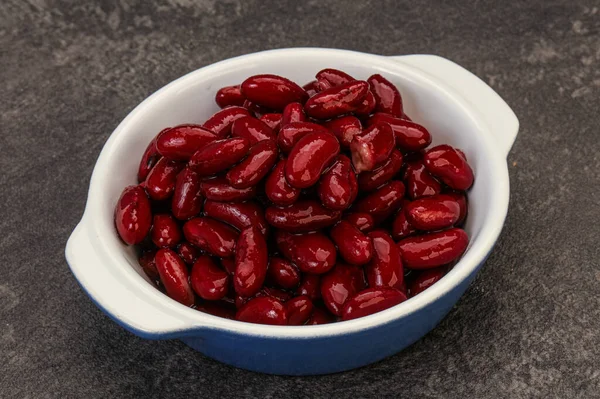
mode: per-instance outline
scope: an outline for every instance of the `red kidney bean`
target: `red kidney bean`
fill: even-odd
[[[182,220],[186,220],[199,214],[202,208],[202,204],[201,185],[200,178],[196,172],[188,168],[184,168],[177,176],[173,197],[171,203],[172,214],[178,219]]]
[[[457,259],[463,254],[467,247],[468,243],[468,235],[462,230],[457,228],[453,228],[444,231],[436,232],[413,237],[406,238],[398,242],[398,248],[400,249],[405,266],[414,269],[425,269],[440,266],[451,262]]]
[[[330,119],[355,110],[362,102],[369,90],[369,86],[367,82],[363,81],[354,81],[322,91],[310,98],[305,105],[305,111],[308,116],[318,119]]]
[[[407,185],[407,194],[414,200],[423,197],[437,195],[441,192],[441,184],[426,170],[422,161],[415,161],[408,164],[405,173],[405,181]]]
[[[268,278],[275,284],[285,289],[291,289],[297,286],[300,282],[300,273],[297,267],[291,262],[285,259],[278,257],[272,257],[267,272]]]
[[[355,295],[345,303],[341,316],[343,321],[350,320],[370,315],[392,307],[406,300],[406,295],[400,291],[392,288],[380,287],[374,287],[362,291]]]
[[[138,261],[143,270],[148,277],[153,281],[159,280],[159,276],[158,271],[156,267],[155,258],[156,250],[150,250],[144,252],[141,257],[139,257]]]
[[[334,266],[336,261],[336,248],[329,238],[322,233],[318,232],[308,233],[296,235],[280,230],[275,233],[276,242],[281,254],[298,266],[301,271],[306,273],[321,274],[326,272]]]
[[[359,189],[365,192],[373,191],[394,178],[403,166],[403,157],[401,152],[395,149],[394,149],[387,160],[381,166],[374,170],[361,173],[358,177],[358,185]]]
[[[245,201],[255,197],[257,192],[256,186],[243,189],[237,189],[230,185],[224,177],[220,177],[209,180],[202,181],[200,185],[200,191],[203,196],[209,200],[228,202],[234,202]]]
[[[261,141],[270,139],[275,140],[277,136],[271,127],[262,121],[251,116],[248,116],[237,119],[232,126],[232,137],[242,137],[247,139],[251,146]]]
[[[314,306],[313,311],[311,315],[305,325],[318,325],[331,323],[335,321],[335,317],[326,310],[316,306]]]
[[[246,138],[238,137],[214,141],[195,153],[190,160],[188,166],[195,171],[201,176],[209,176],[225,170],[234,165],[248,154],[250,143]]]
[[[285,208],[276,207],[272,206],[267,208],[265,213],[265,217],[268,223],[277,228],[289,231],[298,232],[303,232],[317,230],[334,224],[341,217],[341,212],[327,209],[322,206],[319,202],[312,200],[301,200]]]
[[[349,207],[355,199],[358,193],[358,185],[356,175],[352,167],[350,159],[344,155],[338,155],[337,159],[331,168],[322,175],[317,188],[318,195],[323,205],[329,209],[336,210],[343,210]]]
[[[381,123],[388,123],[394,132],[396,146],[406,151],[418,151],[428,146],[432,140],[431,135],[426,128],[418,124],[405,119],[397,118],[391,115],[383,113],[376,113],[370,117],[367,123],[370,126]]]
[[[221,267],[230,275],[234,275],[236,266],[235,262],[235,258],[222,258],[220,259]]]
[[[203,250],[213,255],[221,257],[230,257],[234,255],[234,250],[238,234],[233,228],[219,221],[209,218],[203,217],[199,217],[190,220],[183,225],[183,230],[186,240]]]
[[[317,86],[320,92],[321,91],[325,90],[351,82],[355,80],[353,77],[342,71],[335,69],[331,68],[327,68],[320,71],[316,74]]]
[[[346,215],[343,219],[347,221],[352,224],[356,227],[363,232],[367,232],[373,229],[375,225],[375,220],[371,215],[367,213],[358,212],[354,212]]]
[[[359,173],[372,170],[379,166],[388,159],[394,147],[395,143],[394,135],[390,126],[383,123],[381,124],[373,125],[368,128],[359,136],[354,137],[350,146],[352,160],[355,170]]]
[[[458,221],[460,214],[460,205],[452,197],[442,194],[440,195],[426,197],[416,200],[408,204],[405,209],[406,218],[411,225],[420,230],[430,231],[443,229],[451,226]]]
[[[403,107],[401,95],[396,86],[379,74],[375,74],[367,79],[370,87],[370,90],[373,94],[376,100],[376,104],[375,108],[377,112],[382,112],[390,114],[397,117],[402,117],[403,113]]]
[[[299,296],[292,299],[285,303],[285,305],[288,317],[288,325],[302,325],[308,320],[312,313],[314,307],[312,301],[306,296]]]
[[[195,301],[194,294],[188,282],[188,273],[185,264],[173,250],[164,248],[157,251],[155,258],[156,265],[161,281],[167,292],[168,296],[186,306],[193,306]]]
[[[158,214],[153,216],[153,225],[151,231],[151,237],[154,244],[158,247],[168,247],[173,248],[181,241],[182,237],[181,229],[175,220],[169,214]]]
[[[159,135],[163,132],[169,128],[167,128],[160,132],[149,144],[144,152],[139,165],[138,172],[138,182],[144,182],[148,175],[151,170],[162,156],[159,153],[156,147],[156,142]]]
[[[215,134],[199,125],[187,124],[189,125],[181,125],[165,130],[157,137],[156,146],[159,153],[167,159],[185,161],[189,160],[194,153],[205,146],[218,138]]]
[[[236,314],[236,320],[251,323],[274,325],[287,325],[287,315],[285,307],[282,303],[277,300],[267,296],[264,297],[258,297],[250,300],[239,309]]]
[[[320,287],[321,276],[314,274],[308,274],[304,273],[302,276],[300,284],[296,290],[296,295],[305,295],[309,297],[313,301],[317,300],[321,298]]]
[[[216,134],[220,140],[221,139],[228,137],[231,133],[232,124],[238,119],[245,116],[250,116],[249,111],[242,107],[234,106],[225,108],[217,112],[206,121],[202,126]]]
[[[295,83],[283,77],[275,75],[264,74],[252,76],[247,79],[242,83],[241,88],[242,92],[247,99],[259,105],[276,110],[283,110],[287,104],[295,102],[304,103],[308,97],[306,91]]]
[[[306,114],[304,113],[303,104],[296,102],[287,105],[284,109],[282,114],[281,125],[283,127],[290,123],[295,122],[303,122],[307,120]]]
[[[303,121],[299,122],[292,122],[282,125],[277,137],[277,142],[281,151],[285,153],[289,153],[298,141],[308,134],[317,132],[329,134],[329,131],[324,127],[315,123]]]
[[[257,185],[270,171],[277,161],[278,151],[277,145],[274,140],[264,140],[255,144],[249,149],[248,156],[234,167],[232,167],[226,175],[227,180],[233,187],[242,189]]]
[[[235,307],[228,303],[223,301],[217,301],[215,302],[203,302],[197,306],[197,310],[211,315],[233,320],[235,319],[236,310]]]
[[[200,255],[202,255],[202,251],[198,248],[188,242],[182,242],[177,248],[177,252],[178,254],[186,264],[191,265],[195,262]]]
[[[330,236],[338,248],[338,250],[342,258],[347,262],[354,265],[362,265],[368,263],[373,254],[373,245],[370,238],[363,234],[359,229],[349,222],[342,220],[330,229]]]
[[[343,116],[326,122],[322,125],[336,136],[341,146],[348,149],[354,137],[360,135],[362,132],[362,126],[360,120],[354,116]]]
[[[158,201],[168,199],[173,193],[175,189],[177,174],[183,169],[184,165],[183,163],[169,160],[165,158],[161,158],[147,176],[145,187],[146,191],[151,198]]]
[[[309,97],[309,98],[313,96],[318,93],[317,85],[317,81],[315,80],[312,81],[304,85],[303,88],[307,93]]]
[[[417,231],[414,226],[409,223],[406,217],[406,213],[405,212],[406,208],[410,202],[407,200],[402,201],[402,207],[397,213],[394,219],[392,226],[392,236],[395,240],[399,240],[407,237],[413,235]]]
[[[372,113],[376,106],[376,99],[372,92],[368,90],[367,94],[360,105],[356,108],[355,113],[356,114],[360,116],[367,116]]]
[[[365,197],[356,203],[352,210],[359,212],[369,213],[374,216],[387,214],[396,210],[401,204],[405,189],[403,183],[399,181],[393,180]]]
[[[298,188],[306,188],[316,184],[325,168],[329,166],[338,154],[340,150],[340,146],[336,138],[329,133],[314,132],[306,135],[298,141],[291,151],[287,160],[285,169],[287,182],[292,186]]]
[[[240,85],[230,86],[224,87],[218,90],[215,97],[215,101],[220,108],[225,108],[229,106],[242,106],[245,99],[241,91]]]
[[[285,291],[276,288],[268,287],[263,287],[255,296],[255,297],[262,296],[269,296],[280,301],[280,302],[284,303],[292,298],[291,294]]]
[[[418,273],[411,281],[408,289],[409,297],[413,297],[418,294],[430,287],[442,278],[445,275],[447,267],[443,266],[441,267],[432,269],[428,269],[420,271]]]
[[[204,209],[205,215],[212,218],[229,224],[241,231],[251,226],[257,226],[262,234],[266,235],[268,231],[268,225],[265,219],[263,208],[258,204],[251,201],[240,203],[219,202],[217,201],[207,200],[204,205]]]
[[[473,184],[474,176],[471,168],[464,157],[460,154],[452,147],[448,145],[439,145],[428,150],[425,154],[423,159],[426,169],[433,175],[440,178],[446,184],[452,188],[458,190],[467,190]]]
[[[256,118],[260,118],[263,114],[271,113],[273,111],[272,110],[268,108],[252,102],[248,100],[245,100],[243,104],[244,109],[245,108],[253,114]]]
[[[283,206],[292,204],[297,201],[300,195],[300,190],[289,185],[285,177],[285,169],[286,159],[281,159],[265,180],[265,193],[269,200],[273,202],[276,205]]]
[[[130,245],[141,243],[147,235],[150,230],[152,223],[151,205],[147,195],[143,188],[139,186],[128,186],[123,191],[116,205],[114,217],[117,231],[122,240],[126,243]]]
[[[280,113],[267,113],[262,115],[262,116],[258,119],[264,123],[273,130],[274,134],[275,133],[279,132],[281,126],[282,114]]]
[[[369,287],[391,287],[402,291],[404,280],[404,274],[403,265],[400,252],[396,244],[387,232],[380,230],[371,232],[367,235],[371,238],[373,244],[374,252],[372,260],[368,263],[365,269]]]
[[[356,267],[348,265],[339,262],[334,268],[322,276],[320,290],[323,301],[329,311],[335,315],[341,315],[344,304],[346,301],[361,289],[361,282],[356,279]]]
[[[451,191],[444,194],[455,200],[459,204],[460,210],[459,217],[455,224],[456,225],[461,225],[466,218],[468,211],[468,202],[466,194],[462,192]]]
[[[204,255],[199,257],[197,261],[193,265],[190,278],[192,288],[197,295],[206,300],[218,300],[227,295],[229,283],[229,276],[226,272],[219,268],[209,256]]]
[[[252,226],[243,230],[239,236],[236,246],[236,268],[234,276],[234,287],[237,294],[244,296],[251,296],[257,293],[262,286],[266,276],[268,261],[268,253],[267,244],[265,238],[261,232],[256,226]]]

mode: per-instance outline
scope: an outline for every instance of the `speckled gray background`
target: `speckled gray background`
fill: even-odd
[[[600,398],[600,4],[596,1],[479,1],[450,6],[451,2],[387,1],[278,1],[266,6],[262,1],[210,1],[172,0],[151,5],[144,1],[68,2],[49,0],[3,0],[0,4],[0,232],[0,398],[263,397],[546,398]],[[145,342],[115,325],[90,302],[72,277],[63,256],[65,242],[82,214],[92,167],[108,135],[134,106],[161,86],[187,72],[222,59],[264,49],[294,46],[323,46],[386,54],[434,53],[452,59],[483,78],[507,100],[521,120],[521,131],[509,157],[512,205],[499,243],[480,275],[454,311],[434,331],[407,350],[377,364],[354,371],[324,377],[292,378],[261,375],[225,366],[200,355],[179,342]]]

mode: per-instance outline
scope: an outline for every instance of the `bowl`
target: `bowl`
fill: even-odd
[[[506,103],[488,86],[474,75],[451,61],[432,55],[383,56],[335,49],[291,48],[254,53],[222,61],[194,71],[172,82],[143,101],[117,127],[104,146],[93,171],[84,215],[70,237],[66,247],[66,258],[76,279],[97,306],[124,328],[141,337],[149,339],[179,339],[209,357],[240,368],[266,373],[288,375],[310,375],[340,372],[372,363],[398,352],[416,341],[436,326],[462,295],[490,253],[502,229],[509,202],[509,183],[506,158],[518,131],[518,120]],[[249,76],[261,73],[279,74],[301,84],[311,81],[316,72],[327,67],[337,68],[363,80],[372,74],[380,73],[397,85],[402,93],[407,114],[417,122],[425,125],[434,136],[434,144],[447,143],[463,149],[475,173],[475,182],[469,194],[469,214],[465,228],[471,240],[463,257],[447,275],[426,291],[394,307],[363,318],[331,324],[311,326],[270,326],[239,322],[217,317],[183,306],[160,292],[149,281],[138,264],[134,248],[121,243],[114,226],[113,213],[115,204],[125,186],[135,184],[138,162],[149,141],[163,128],[184,123],[201,123],[218,110],[213,97],[220,87],[239,83]]]

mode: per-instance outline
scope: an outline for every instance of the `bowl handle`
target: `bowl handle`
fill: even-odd
[[[390,58],[421,70],[439,79],[445,84],[449,86],[476,110],[488,126],[504,155],[507,156],[515,140],[519,127],[519,122],[514,112],[498,94],[488,85],[475,75],[457,64],[444,58],[433,55],[408,55],[406,56],[394,56]]]
[[[102,264],[103,257],[93,247],[90,234],[86,226],[85,217],[74,230],[69,239],[65,251],[65,256],[73,273],[83,289],[98,306],[109,316],[121,326],[139,336],[150,339],[165,339],[178,336],[181,331],[189,329],[189,324],[171,315],[166,309],[161,309],[160,304],[150,303],[147,298],[138,296],[135,291],[131,290],[121,281],[114,276],[109,269]]]

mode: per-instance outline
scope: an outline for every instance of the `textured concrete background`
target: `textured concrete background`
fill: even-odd
[[[266,6],[262,1],[210,1],[172,0],[151,6],[148,2],[66,2],[50,0],[3,0],[0,4],[0,215],[0,398],[227,397],[323,397],[496,398],[600,398],[600,73],[600,4],[596,1],[479,1],[450,6],[453,2],[377,1],[278,1]],[[483,78],[507,100],[521,120],[521,131],[509,157],[512,203],[501,240],[480,275],[454,311],[430,334],[407,350],[380,363],[351,372],[316,378],[289,378],[261,375],[225,366],[199,355],[179,342],[151,342],[132,336],[107,318],[86,297],[72,277],[63,256],[65,242],[82,214],[91,170],[106,138],[127,113],[150,93],[187,72],[225,58],[265,49],[296,46],[322,46],[385,54],[433,53],[452,59]]]

